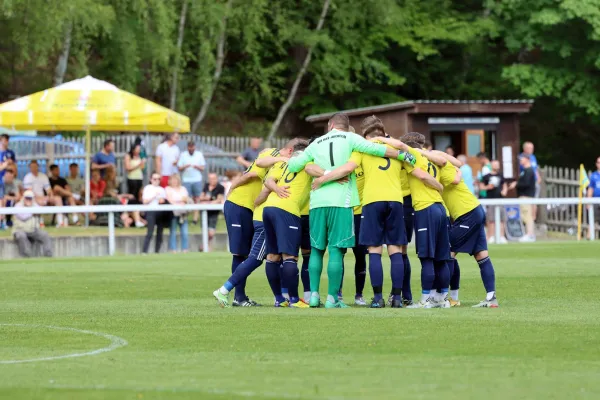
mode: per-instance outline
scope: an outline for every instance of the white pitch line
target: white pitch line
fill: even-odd
[[[97,355],[103,353],[112,351],[118,348],[126,346],[128,343],[125,339],[112,335],[103,333],[66,327],[23,324],[0,324],[0,326],[26,327],[35,328],[42,328],[63,331],[67,331],[90,335],[98,336],[111,341],[110,345],[106,347],[83,353],[75,353],[64,355],[38,358],[21,360],[0,360],[0,364],[11,364],[26,363],[42,361],[48,361],[62,359]]]

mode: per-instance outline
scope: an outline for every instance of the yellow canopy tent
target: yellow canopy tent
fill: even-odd
[[[190,126],[189,118],[138,96],[119,89],[110,83],[88,76],[68,83],[8,102],[0,105],[0,126],[18,130],[59,131],[86,131],[86,198],[86,205],[89,204],[90,160],[91,131],[166,132],[189,132]]]

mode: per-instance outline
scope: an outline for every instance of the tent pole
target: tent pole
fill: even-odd
[[[89,126],[86,131],[86,148],[85,171],[85,205],[88,206],[90,205],[90,184],[91,178],[90,174],[91,168],[90,160],[91,154],[91,132]],[[89,215],[87,212],[85,215],[85,226],[88,227],[89,225]]]

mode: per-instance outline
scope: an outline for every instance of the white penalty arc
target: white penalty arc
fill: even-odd
[[[27,363],[43,361],[49,361],[63,359],[98,355],[99,354],[109,352],[125,346],[129,343],[126,340],[117,336],[99,332],[77,329],[76,328],[40,325],[24,324],[10,324],[0,323],[0,327],[4,326],[11,327],[21,327],[30,328],[49,329],[53,330],[64,331],[96,336],[104,338],[110,341],[109,345],[105,347],[87,352],[77,353],[73,353],[64,355],[17,360],[0,360],[0,364],[12,364]]]

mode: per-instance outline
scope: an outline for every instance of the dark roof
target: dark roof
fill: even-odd
[[[313,122],[323,120],[329,118],[338,112],[343,112],[349,116],[356,115],[360,115],[368,113],[373,113],[404,109],[414,107],[420,104],[427,105],[459,104],[464,105],[472,104],[493,105],[516,105],[520,104],[529,106],[535,102],[531,99],[507,99],[505,100],[411,100],[374,106],[365,107],[333,112],[311,115],[306,117],[306,121]]]

